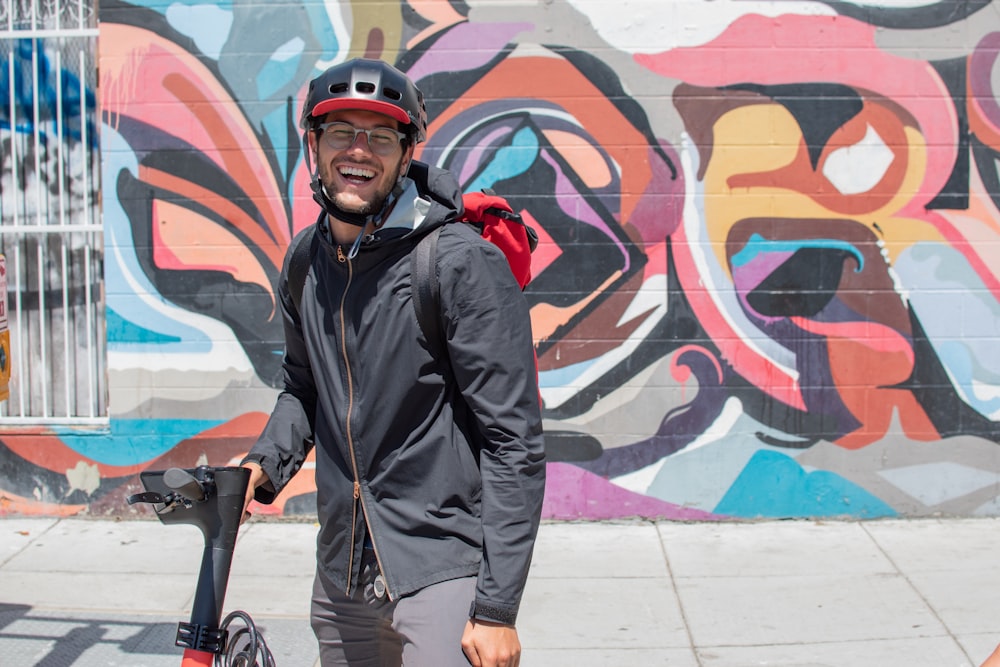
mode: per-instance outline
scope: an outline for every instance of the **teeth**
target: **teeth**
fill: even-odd
[[[374,171],[369,170],[358,167],[343,166],[339,168],[341,175],[359,177],[369,179],[374,178],[375,174]]]

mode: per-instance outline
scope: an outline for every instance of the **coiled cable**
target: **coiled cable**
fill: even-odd
[[[251,617],[244,611],[233,611],[226,616],[221,625],[222,631],[228,631],[230,624],[237,620],[244,625],[231,633],[224,653],[215,655],[215,667],[275,667],[274,658],[263,637],[257,629]]]

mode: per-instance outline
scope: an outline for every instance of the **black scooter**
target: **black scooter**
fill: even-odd
[[[202,532],[205,544],[190,621],[179,623],[175,644],[185,648],[181,667],[274,667],[273,656],[249,615],[242,611],[234,611],[222,620],[222,612],[236,540],[242,516],[250,472],[243,467],[217,467],[201,466],[193,469],[171,468],[164,471],[147,471],[140,473],[140,480],[147,491],[127,497],[128,504],[150,503],[162,524],[189,524],[197,526]],[[238,620],[244,626],[230,633],[230,625]]]

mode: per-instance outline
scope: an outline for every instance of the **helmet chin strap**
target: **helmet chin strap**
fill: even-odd
[[[402,194],[401,179],[398,179],[392,190],[385,199],[383,205],[378,213],[365,216],[365,223],[362,225],[356,238],[347,254],[348,260],[353,260],[359,251],[363,239],[366,235],[367,224],[370,222],[374,224],[373,231],[378,229],[384,224],[387,214],[398,197]],[[328,211],[329,214],[342,220],[342,215],[358,216],[359,215],[345,212],[341,212],[339,208],[334,205],[334,208],[339,212],[336,215]]]
[[[326,213],[340,220],[352,225],[364,228],[372,221],[373,215],[357,213],[346,211],[340,208],[328,194],[325,187],[320,180],[317,173],[313,178],[310,184],[314,199]]]
[[[392,190],[386,198],[381,208],[377,213],[367,214],[361,214],[342,210],[327,194],[324,186],[315,178],[311,184],[314,194],[314,198],[329,216],[359,227],[359,232],[347,255],[347,259],[354,259],[359,250],[369,224],[374,224],[374,230],[379,229],[385,221],[386,216],[394,203],[402,193],[402,178],[398,178]]]

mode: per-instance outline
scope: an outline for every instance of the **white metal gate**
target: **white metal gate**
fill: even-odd
[[[107,396],[103,280],[103,235],[99,209],[99,168],[97,96],[97,0],[4,0],[0,5],[0,204],[0,252],[6,256],[12,363],[9,399],[0,404],[0,424],[86,423],[107,421]]]

